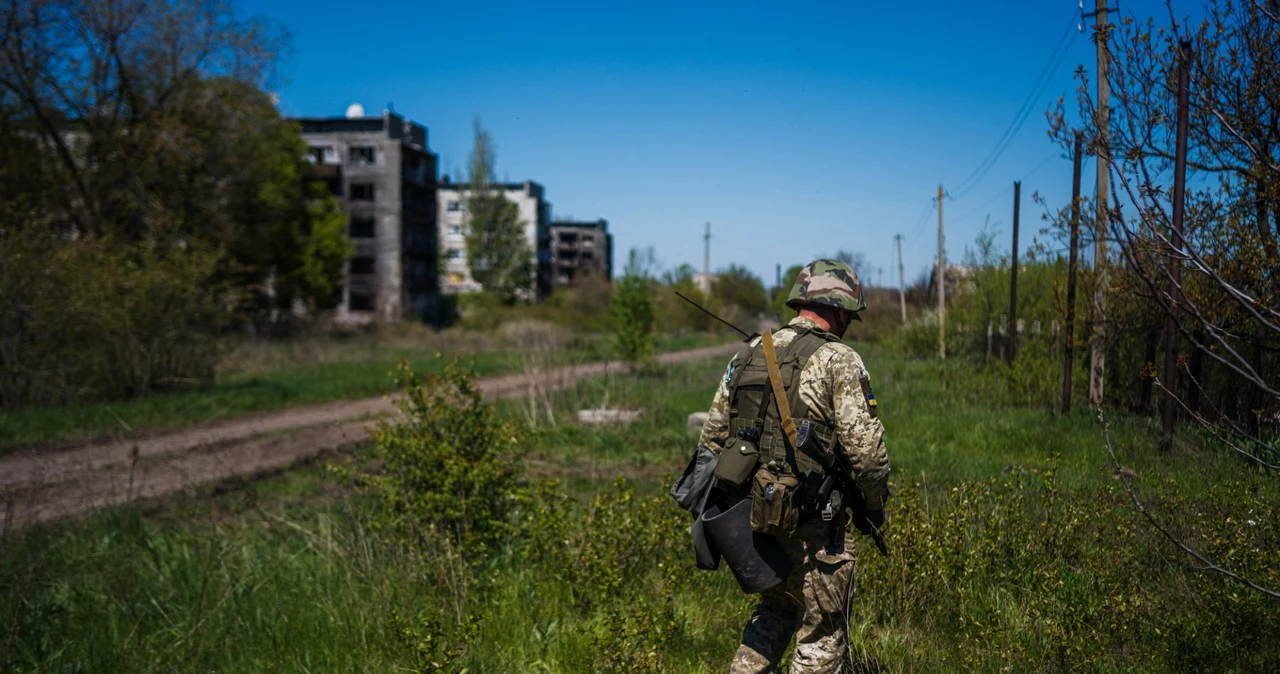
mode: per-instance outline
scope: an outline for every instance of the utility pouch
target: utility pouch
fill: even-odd
[[[714,475],[719,481],[738,488],[747,481],[755,471],[759,462],[758,435],[752,428],[746,428],[741,431],[731,444],[730,442],[721,453],[716,464]]]
[[[750,495],[751,501],[751,527],[753,531],[781,538],[790,537],[797,528],[802,504],[799,493],[800,480],[796,476],[772,462],[756,472]]]

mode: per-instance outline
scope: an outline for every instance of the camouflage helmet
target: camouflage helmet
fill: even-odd
[[[818,259],[806,266],[798,275],[786,303],[789,308],[798,309],[805,305],[823,305],[830,306],[848,311],[854,320],[861,320],[857,313],[866,308],[859,279],[855,271],[847,264],[839,260],[827,259]]]

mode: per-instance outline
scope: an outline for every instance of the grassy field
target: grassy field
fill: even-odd
[[[119,401],[0,411],[0,454],[44,443],[178,426],[309,404],[380,395],[388,388],[389,374],[401,359],[409,360],[418,370],[429,371],[437,366],[436,353],[469,357],[479,377],[521,371],[524,357],[507,335],[434,333],[425,329],[363,338],[315,338],[285,342],[260,341],[243,344],[227,356],[214,385],[176,393]],[[606,339],[560,339],[553,361],[566,364],[608,359],[612,351]],[[724,337],[697,333],[659,338],[655,347],[661,351],[675,351],[725,342]]]
[[[0,666],[19,671],[330,671],[723,672],[751,606],[727,572],[696,572],[687,548],[687,519],[662,493],[696,441],[685,429],[685,414],[706,407],[723,361],[668,366],[655,376],[595,378],[550,399],[557,426],[519,401],[503,402],[502,413],[536,424],[522,445],[529,485],[513,498],[511,527],[474,563],[461,564],[448,545],[407,545],[392,532],[384,504],[326,471],[321,462],[254,483],[236,484],[9,536],[0,550]],[[1280,665],[1280,613],[1275,602],[1194,567],[1129,509],[1103,448],[1099,424],[1084,410],[1064,417],[1039,409],[996,404],[998,381],[964,364],[912,361],[868,350],[894,468],[888,560],[860,541],[859,583],[851,615],[854,654],[862,671],[1275,671]],[[1191,440],[1161,454],[1149,420],[1116,416],[1111,427],[1122,462],[1136,473],[1135,486],[1166,525],[1220,562],[1272,586],[1280,583],[1274,550],[1280,549],[1280,488],[1228,456]],[[646,410],[641,422],[625,428],[586,429],[562,423],[577,404],[605,399]],[[352,459],[357,469],[376,469],[375,450],[367,446]]]

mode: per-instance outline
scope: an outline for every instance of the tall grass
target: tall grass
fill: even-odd
[[[391,374],[400,360],[409,360],[417,370],[425,372],[438,368],[437,354],[466,356],[480,377],[524,371],[527,360],[510,331],[496,331],[492,334],[447,330],[438,333],[424,326],[392,325],[367,334],[310,336],[292,340],[257,340],[242,342],[222,361],[215,384],[180,392],[107,402],[81,403],[63,406],[0,409],[0,454],[40,444],[98,436],[127,434],[146,429],[168,428],[309,404],[380,395],[388,390]],[[612,353],[604,338],[569,334],[557,328],[556,347],[546,358],[551,366],[610,359]],[[660,338],[655,347],[663,352],[723,343],[721,337],[697,333]]]
[[[564,424],[537,430],[525,448],[527,468],[539,476],[561,476],[559,483],[533,482],[514,512],[511,530],[482,558],[463,612],[437,580],[439,565],[374,526],[382,506],[311,467],[229,491],[10,535],[0,550],[0,667],[28,671],[355,671],[700,672],[725,670],[751,606],[726,572],[695,572],[687,542],[687,520],[661,492],[696,440],[684,430],[684,414],[705,407],[724,364],[719,359],[664,368],[659,375],[584,381],[557,404],[565,409],[605,393],[647,412],[636,426],[588,429]],[[1105,460],[1097,423],[1086,413],[1064,416],[1007,402],[1005,382],[960,364],[909,361],[867,349],[894,467],[887,560],[862,540],[852,615],[853,655],[864,671],[1273,671],[1280,667],[1280,613],[1271,601],[1194,567],[1129,510]],[[1159,452],[1145,419],[1114,419],[1113,434],[1147,501],[1163,521],[1218,560],[1271,585],[1280,584],[1273,551],[1280,549],[1280,488],[1234,459],[1189,441],[1172,454]],[[378,471],[367,450],[356,458],[364,470]]]

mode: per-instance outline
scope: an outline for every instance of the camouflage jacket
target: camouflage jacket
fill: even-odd
[[[807,406],[811,415],[836,429],[841,450],[846,454],[853,468],[855,478],[864,495],[869,509],[882,509],[888,496],[888,480],[890,465],[883,439],[883,424],[871,412],[859,382],[859,374],[865,370],[861,357],[848,345],[838,342],[822,345],[806,363],[800,373],[800,397]],[[720,382],[700,437],[700,445],[718,454],[729,440],[729,382],[737,360],[736,355]],[[791,326],[817,328],[816,324],[808,319],[797,317],[774,335],[774,342],[780,348],[787,346],[797,335]],[[758,337],[751,346],[760,342]]]

